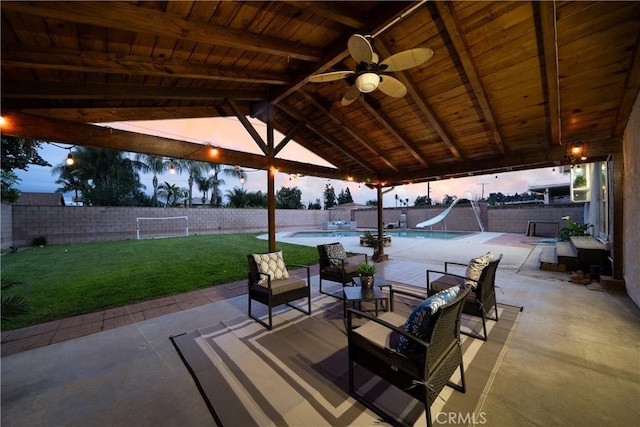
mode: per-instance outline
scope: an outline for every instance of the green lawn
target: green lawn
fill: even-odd
[[[234,234],[227,235],[193,236],[151,240],[135,240],[35,247],[4,255],[1,259],[2,281],[23,281],[29,285],[15,286],[3,292],[3,297],[18,294],[26,299],[30,308],[30,312],[2,321],[2,330],[8,330],[47,321],[124,305],[161,296],[177,294],[243,279],[247,274],[246,254],[268,251],[268,241],[255,238],[259,234]],[[281,243],[277,242],[277,250],[283,250],[286,263],[315,264],[318,260],[317,248]]]

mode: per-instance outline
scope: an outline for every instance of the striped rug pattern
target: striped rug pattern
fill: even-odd
[[[296,310],[284,308],[275,314],[273,331],[269,331],[247,317],[222,322],[171,338],[207,404],[217,424],[224,426],[336,426],[385,424],[377,415],[348,396],[348,370],[347,343],[342,302],[327,296],[312,297],[312,316],[306,316]],[[430,409],[434,425],[450,425],[490,424],[490,415],[482,412],[482,406],[520,316],[521,307],[498,305],[499,322],[488,321],[489,340],[485,342],[462,335],[463,356],[467,389],[464,395],[446,386]],[[355,369],[359,390],[375,397],[377,403],[393,413],[407,425],[425,425],[424,407],[407,395],[381,381],[374,375],[363,369]],[[479,319],[463,315],[462,328],[479,329]],[[409,310],[396,302],[395,310]],[[451,379],[459,382],[458,370]]]

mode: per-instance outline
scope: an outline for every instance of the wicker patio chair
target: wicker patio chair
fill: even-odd
[[[280,252],[261,254],[248,254],[247,258],[249,266],[248,281],[248,316],[255,320],[270,330],[272,329],[272,309],[277,306],[285,304],[307,315],[311,314],[310,268],[306,265],[296,264],[285,265]],[[252,304],[254,300],[268,306],[268,324],[252,314]],[[306,268],[306,279],[288,275],[287,267],[295,267]],[[307,297],[307,311],[290,303],[290,302]],[[258,264],[256,256],[268,259]],[[274,271],[275,267],[280,271]]]
[[[358,275],[356,269],[358,263],[352,262],[348,262],[346,258],[346,253],[341,243],[334,243],[317,245],[319,257],[319,292],[323,294],[339,298],[343,298],[342,290],[337,294],[323,291],[322,280],[336,282],[342,284],[343,287],[352,283],[352,278]],[[364,257],[364,263],[368,262],[368,254],[358,254],[356,255]]]
[[[378,317],[350,308],[347,313],[348,352],[349,364],[349,393],[357,400],[394,425],[403,424],[396,415],[389,414],[377,404],[358,392],[355,383],[354,367],[356,363],[424,404],[426,414],[427,426],[432,426],[430,407],[446,384],[463,394],[466,389],[460,335],[461,312],[464,300],[468,293],[468,289],[464,289],[430,315],[414,315],[421,307],[428,306],[433,297],[424,300],[409,317],[393,311],[383,313]],[[391,288],[391,302],[399,294],[403,297],[423,300],[424,296]],[[402,335],[407,345],[411,345],[411,351],[405,351],[395,344]],[[353,316],[359,316],[366,319],[366,323],[354,329]],[[451,383],[450,378],[457,369],[460,369],[460,384]],[[406,327],[412,318],[424,324]],[[422,330],[420,335],[408,332]]]
[[[461,331],[462,334],[486,341],[487,337],[486,319],[498,321],[498,315],[495,280],[496,271],[502,258],[502,253],[487,264],[482,270],[478,278],[473,278],[468,275],[459,275],[449,272],[449,266],[454,265],[467,267],[466,264],[454,262],[445,262],[445,271],[429,270],[426,271],[427,279],[427,289],[429,295],[433,294],[450,287],[467,283],[473,288],[475,284],[475,289],[471,289],[463,308],[463,313],[474,316],[481,317],[483,328],[483,335],[473,332]],[[432,281],[430,279],[430,274],[442,274],[442,276]],[[493,317],[488,316],[493,308],[494,313]]]

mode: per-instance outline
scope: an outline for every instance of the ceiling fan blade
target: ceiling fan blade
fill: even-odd
[[[392,97],[399,98],[403,97],[407,92],[406,86],[401,82],[397,79],[391,76],[383,75],[385,76],[381,76],[381,80],[378,87],[381,91],[387,95]]]
[[[400,71],[420,65],[430,59],[433,55],[433,50],[429,48],[416,48],[403,51],[393,55],[387,58],[380,63],[381,69],[388,72]],[[381,67],[386,66],[386,69]]]
[[[310,77],[308,81],[317,83],[333,81],[341,79],[355,73],[354,71],[336,71],[332,72],[329,72],[315,75]]]
[[[367,63],[371,63],[373,58],[374,54],[372,47],[367,38],[363,36],[358,34],[354,34],[349,38],[348,43],[348,50],[351,56],[355,59],[357,63],[363,62]]]
[[[352,85],[347,91],[344,95],[341,102],[342,106],[346,106],[350,104],[356,100],[360,95],[360,91],[358,89],[355,85]]]

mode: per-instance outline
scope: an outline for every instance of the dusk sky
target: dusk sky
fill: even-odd
[[[209,118],[201,119],[170,120],[159,122],[121,122],[104,124],[112,128],[205,144],[211,143],[219,147],[258,154],[262,154],[259,148],[238,120],[234,118]],[[530,185],[569,183],[569,177],[549,168],[478,176],[430,182],[430,188],[432,200],[439,201],[446,195],[469,198],[469,192],[477,199],[493,192],[511,194],[527,192]],[[276,173],[276,191],[283,187],[298,187],[302,193],[302,204],[322,199],[325,185],[330,182],[337,194],[348,187],[355,202],[363,204],[376,198],[376,191],[358,183],[309,177],[295,177],[282,173]],[[51,175],[51,168],[30,165],[28,171],[15,170],[21,181],[18,187],[22,192],[54,192],[59,186],[55,184],[56,176]],[[267,191],[266,171],[245,169],[247,178],[243,185],[235,178],[223,177],[227,184],[222,187],[223,194],[235,187],[243,186],[248,191]],[[396,193],[401,200],[408,198],[410,207],[416,198],[427,194],[427,183],[398,186],[383,196],[384,207],[396,206]],[[292,141],[278,154],[281,158],[332,167],[333,166]],[[63,163],[68,153],[69,144],[56,143],[43,145],[39,152],[43,158],[53,165]],[[187,176],[166,174],[159,176],[159,182],[166,182],[187,188]],[[142,174],[141,179],[149,195],[152,191],[151,174]],[[266,141],[266,125],[251,118],[253,125]],[[202,196],[194,185],[193,196]],[[282,139],[282,135],[276,132],[276,142]],[[67,194],[67,199],[71,199],[71,194]]]

